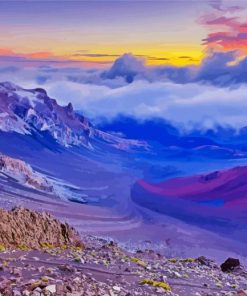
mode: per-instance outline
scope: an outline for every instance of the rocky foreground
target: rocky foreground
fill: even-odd
[[[33,295],[37,296],[46,295],[65,295],[78,296],[83,295],[87,296],[100,295],[120,296],[135,295],[178,295],[187,296],[194,295],[198,296],[209,295],[235,295],[242,296],[247,295],[247,272],[237,259],[229,259],[223,265],[219,266],[214,262],[204,257],[194,258],[167,258],[151,250],[131,252],[121,249],[116,243],[91,237],[84,238],[82,243],[75,230],[68,225],[61,223],[48,214],[44,213],[39,213],[24,209],[15,209],[9,212],[1,210],[0,221],[0,295]]]

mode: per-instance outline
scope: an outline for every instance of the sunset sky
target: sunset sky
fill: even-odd
[[[246,2],[242,1],[220,1],[216,0],[204,1],[192,1],[188,0],[172,1],[111,1],[0,1],[0,50],[1,62],[11,61],[30,62],[39,60],[70,61],[87,66],[106,67],[122,54],[129,53],[145,58],[148,65],[161,65],[165,64],[182,65],[199,64],[210,47],[219,50],[230,50],[238,48],[245,50],[247,46],[247,25],[243,22]]]
[[[43,87],[50,96],[66,106],[71,101],[73,106],[91,119],[98,120],[106,116],[110,120],[122,114],[143,120],[154,117],[163,118],[185,129],[202,126],[207,128],[220,125],[239,127],[247,125],[246,111],[247,105],[247,1],[231,0],[204,0],[122,1],[118,0],[106,1],[59,1],[38,1],[34,0],[24,1],[0,1],[0,81],[10,81],[25,88]]]

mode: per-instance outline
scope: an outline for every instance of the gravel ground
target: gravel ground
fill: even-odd
[[[46,295],[69,295],[73,296],[114,295],[124,296],[137,295],[172,295],[192,296],[235,295],[242,296],[247,295],[247,271],[241,266],[230,272],[222,272],[219,266],[214,262],[206,258],[167,258],[151,250],[141,251],[131,253],[119,248],[115,243],[91,237],[85,239],[85,250],[79,247],[65,248],[55,248],[48,246],[40,250],[17,250],[1,251],[0,256],[0,295],[33,295],[37,296]]]

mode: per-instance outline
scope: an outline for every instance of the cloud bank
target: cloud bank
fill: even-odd
[[[82,111],[94,121],[104,118],[111,120],[120,115],[127,115],[142,120],[153,118],[163,118],[183,129],[193,129],[194,127],[211,128],[217,125],[225,125],[239,128],[247,125],[247,117],[245,113],[247,106],[246,90],[247,92],[247,57],[239,61],[237,51],[217,52],[207,56],[199,66],[176,67],[172,66],[147,67],[143,59],[130,54],[126,54],[116,60],[114,64],[108,69],[89,69],[78,67],[60,67],[44,65],[36,67],[19,67],[15,65],[7,65],[0,67],[0,81],[9,80],[28,88],[40,86],[46,88],[50,96],[65,104],[71,101],[76,109]]]
[[[171,82],[158,82],[152,83],[145,81],[139,81],[115,89],[105,86],[99,86],[69,82],[64,83],[58,82],[49,85],[48,90],[49,94],[60,99],[65,104],[71,99],[76,109],[83,110],[86,115],[95,120],[102,118],[111,120],[120,115],[130,116],[140,120],[155,118],[161,118],[169,121],[178,127],[184,130],[190,130],[194,128],[200,128],[205,129],[220,125],[239,128],[247,125],[247,118],[245,112],[247,109],[247,100],[246,96],[247,86],[243,85],[236,89],[221,88],[214,86],[201,85],[196,83],[189,83],[184,85]]]
[[[137,81],[144,80],[151,82],[172,82],[180,84],[193,83],[199,83],[216,85],[221,87],[236,86],[247,82],[246,68],[247,62],[247,57],[240,59],[237,51],[230,51],[228,52],[213,52],[204,59],[199,66],[190,66],[178,67],[170,65],[160,66],[146,66],[143,58],[135,56],[131,54],[125,54],[118,58],[116,60],[111,67],[105,70],[94,68],[87,68],[63,64],[63,66],[50,65],[49,60],[46,64],[24,67],[23,65],[18,67],[18,63],[0,64],[0,80],[6,80],[10,77],[17,82],[38,84],[40,85],[60,80],[70,81],[82,84],[104,85],[113,88],[121,87]]]

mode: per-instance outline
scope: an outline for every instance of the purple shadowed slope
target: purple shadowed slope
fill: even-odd
[[[183,220],[190,223],[223,233],[228,233],[232,238],[236,235],[239,240],[246,241],[246,236],[236,234],[240,229],[247,235],[247,228],[246,224],[247,218],[247,166],[242,167],[236,167],[232,169],[217,171],[211,173],[186,177],[181,177],[175,178],[159,183],[152,183],[142,180],[138,181],[134,186],[132,192],[132,197],[134,201],[141,205],[152,209],[158,212],[166,214]],[[234,229],[235,233],[232,232]]]

